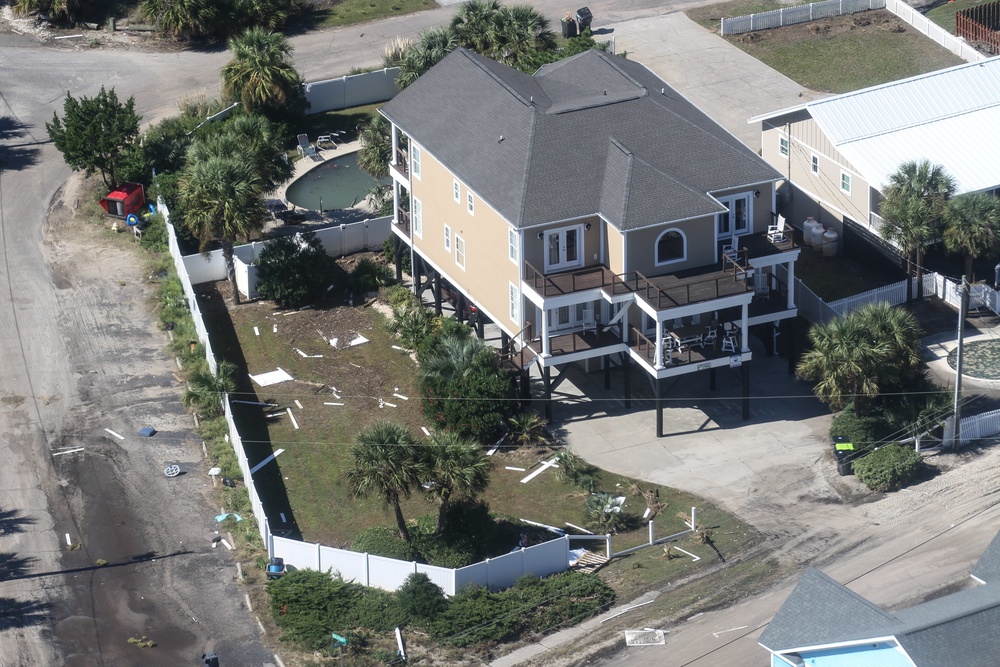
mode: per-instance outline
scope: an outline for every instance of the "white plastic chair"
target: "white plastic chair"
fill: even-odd
[[[784,242],[788,240],[785,235],[786,223],[784,216],[779,215],[777,218],[777,223],[773,225],[769,225],[767,232],[769,240],[773,243],[777,243]]]
[[[728,334],[723,338],[722,349],[723,352],[729,352],[736,353],[736,336],[732,334]]]

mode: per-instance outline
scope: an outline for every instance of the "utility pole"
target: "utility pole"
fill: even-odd
[[[965,276],[963,276],[960,291],[960,304],[957,337],[956,374],[954,401],[954,432],[953,447],[958,448],[961,443],[961,428],[960,424],[961,416],[961,396],[962,366],[964,339],[964,326],[968,305],[969,291]]]

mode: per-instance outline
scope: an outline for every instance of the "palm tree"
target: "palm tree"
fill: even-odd
[[[217,416],[222,414],[222,396],[227,393],[232,393],[236,387],[236,380],[237,366],[229,361],[221,361],[218,365],[215,375],[207,368],[201,368],[194,371],[188,379],[188,388],[182,398],[183,404],[188,407],[193,407],[205,416]]]
[[[855,413],[860,415],[862,397],[872,398],[879,393],[879,367],[887,353],[888,343],[870,335],[859,318],[849,316],[826,323],[814,324],[807,335],[813,347],[803,355],[797,367],[797,375],[804,380],[815,381],[814,392],[821,401],[827,402],[835,409],[839,409],[852,399]]]
[[[422,459],[420,451],[408,429],[404,426],[385,421],[377,421],[357,435],[356,443],[352,449],[353,462],[346,475],[354,496],[360,498],[375,496],[381,499],[386,507],[392,507],[396,520],[400,537],[408,543],[411,539],[400,505],[401,499],[410,497],[414,487],[419,486],[427,474],[427,468]]]
[[[399,64],[400,70],[396,82],[397,86],[402,89],[408,86],[455,49],[458,45],[454,33],[448,28],[426,30],[421,33],[418,41],[406,49]]]
[[[886,344],[885,357],[878,366],[875,376],[882,390],[906,387],[918,375],[921,362],[920,349],[922,332],[919,323],[911,311],[893,306],[887,302],[868,303],[848,316],[858,321],[870,340],[876,340]]]
[[[438,500],[438,513],[435,534],[440,534],[444,526],[450,502],[456,499],[473,500],[489,486],[489,475],[492,465],[486,457],[481,446],[477,442],[449,432],[436,432],[431,437],[426,452],[428,465],[431,471],[430,475],[429,494]]]
[[[259,175],[264,193],[272,193],[292,176],[293,167],[284,157],[277,131],[270,120],[260,114],[238,114],[219,127],[217,131],[200,136],[192,145],[187,155],[188,162],[204,161],[211,157],[241,156]]]
[[[430,381],[439,385],[444,385],[456,378],[464,376],[476,369],[492,364],[495,357],[494,351],[478,338],[473,336],[464,336],[446,335],[441,337],[435,350],[420,360],[420,376],[423,381]]]
[[[555,48],[555,36],[549,28],[549,20],[529,5],[502,6],[496,17],[496,26],[491,36],[493,41],[491,52],[486,55],[498,61],[523,70],[530,65],[532,54],[536,51],[547,51]]]
[[[257,109],[280,110],[302,98],[301,86],[302,82],[290,59],[292,47],[284,35],[259,27],[251,27],[238,36],[229,39],[228,45],[234,57],[221,71],[224,96],[231,101],[239,101],[247,112]]]
[[[921,283],[924,245],[939,234],[947,200],[954,194],[956,183],[941,165],[935,165],[927,160],[904,162],[890,177],[879,209],[884,222],[880,232],[884,238],[899,245],[906,257],[908,276],[916,276],[918,288],[918,297],[923,294]],[[908,281],[908,301],[911,300],[912,282]]]
[[[511,441],[522,447],[539,447],[549,444],[550,438],[546,428],[548,421],[537,413],[533,411],[526,411],[517,414],[507,420],[510,428],[510,437]]]
[[[180,178],[179,189],[184,226],[198,239],[201,252],[206,252],[212,241],[220,242],[226,266],[227,276],[232,286],[234,302],[240,303],[239,291],[236,282],[233,254],[235,242],[247,239],[263,229],[266,211],[263,199],[265,181],[250,163],[236,156],[211,156],[206,159],[188,162]]]
[[[489,55],[492,51],[492,46],[495,41],[494,32],[497,25],[496,17],[502,7],[497,0],[469,0],[460,5],[450,23],[450,28],[454,34],[456,41],[463,47],[483,55]]]
[[[958,196],[949,201],[945,211],[944,243],[949,252],[963,254],[966,281],[972,282],[973,277],[973,265],[976,258],[988,253],[994,253],[1000,250],[1000,200],[993,196],[985,193],[969,193]]]
[[[378,112],[373,112],[367,120],[363,122],[359,129],[359,140],[361,144],[361,148],[358,154],[358,166],[376,180],[385,179],[389,173],[389,164],[391,160],[392,144],[390,134],[391,127],[387,119]]]
[[[160,29],[176,37],[191,37],[207,35],[215,31],[219,15],[219,11],[216,3],[199,0],[141,0],[140,5],[141,12]]]

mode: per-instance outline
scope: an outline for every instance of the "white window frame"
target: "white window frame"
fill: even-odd
[[[518,288],[513,282],[509,282],[509,317],[511,321],[518,324],[520,323],[519,314],[520,296]]]
[[[464,239],[460,235],[455,235],[454,239],[455,253],[455,259],[456,263],[461,269],[465,270],[466,264],[466,247]]]
[[[518,238],[518,234],[516,230],[511,227],[508,231],[508,255],[511,262],[518,264],[519,257]]]
[[[789,156],[790,150],[790,142],[789,137],[779,136],[779,154],[784,157]]]
[[[735,207],[735,202],[742,199],[746,201],[746,217],[743,228],[737,230],[735,221],[731,217],[729,221],[729,229],[725,231],[721,230],[722,216],[728,214],[722,213],[716,215],[716,232],[718,240],[723,240],[751,233],[753,222],[753,206],[754,198],[752,193],[743,192],[739,194],[717,197],[718,201],[729,209],[728,215],[732,216],[732,212]]]
[[[820,167],[819,156],[816,154],[812,154],[810,164],[810,170],[813,175],[820,175]]]
[[[421,149],[416,144],[411,141],[411,159],[410,161],[411,173],[417,180],[421,180]]]
[[[422,240],[422,205],[419,199],[412,197],[411,209],[411,218],[413,234]]]
[[[466,205],[467,211],[470,215],[474,215],[475,201],[474,195],[471,191],[467,191],[466,196]]]
[[[653,247],[654,255],[654,266],[663,266],[680,262],[686,261],[687,257],[687,243],[686,234],[680,228],[668,228],[658,235]],[[658,251],[659,243],[661,238],[668,233],[677,233],[681,236],[683,251],[681,257],[663,261],[659,261]]]
[[[461,203],[461,185],[457,179],[453,181],[453,195],[455,203]]]
[[[580,267],[584,266],[584,229],[583,224],[547,230],[543,233],[543,247],[544,269],[546,273]],[[577,259],[573,261],[568,261],[564,259],[566,255],[566,234],[572,231],[576,231],[576,251]],[[550,263],[549,256],[550,237],[554,235],[560,235],[560,261],[556,263]]]
[[[841,171],[840,182],[840,190],[846,194],[851,195],[852,191],[852,175],[844,171]]]
[[[446,251],[450,253],[452,246],[452,238],[451,229],[449,225],[444,225],[444,247]]]

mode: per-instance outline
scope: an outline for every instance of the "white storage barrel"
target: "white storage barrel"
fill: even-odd
[[[822,236],[822,243],[823,241],[822,251],[825,256],[832,256],[837,255],[839,234],[834,229],[830,228],[825,231]]]
[[[805,219],[803,226],[803,240],[806,245],[813,246],[812,235],[815,229],[820,224],[811,215]]]
[[[809,245],[819,252],[822,248],[823,244],[823,236],[826,230],[822,225],[817,223],[813,228],[810,236]]]

